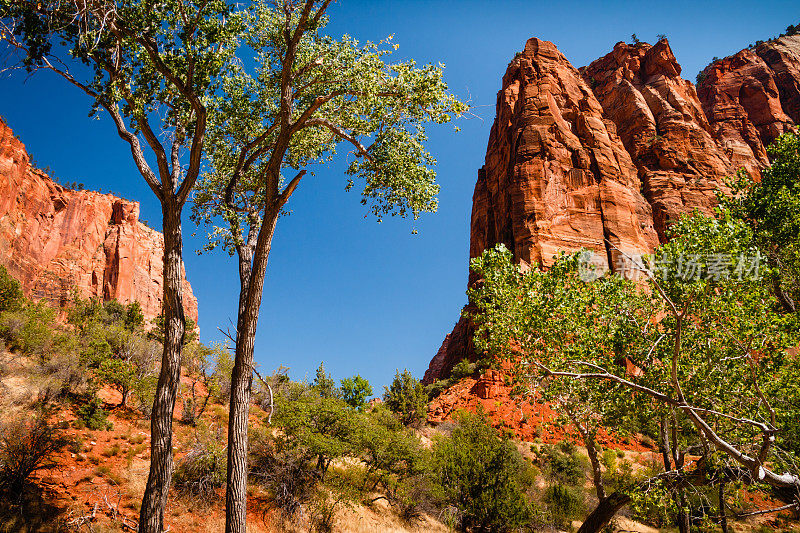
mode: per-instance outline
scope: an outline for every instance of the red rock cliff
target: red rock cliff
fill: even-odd
[[[658,242],[650,206],[640,192],[642,187],[636,167],[618,135],[615,123],[604,116],[602,107],[581,75],[550,42],[530,38],[522,52],[508,66],[497,101],[497,115],[491,130],[485,164],[480,171],[474,194],[471,227],[470,258],[499,243],[505,243],[520,263],[549,265],[560,250],[576,251],[582,248],[592,250],[595,264],[602,269],[615,269],[622,253],[634,256],[649,252]],[[424,380],[429,382],[446,373],[460,358],[472,356],[472,329],[466,319],[462,318],[434,358]]]
[[[730,159],[738,165],[748,166],[747,162],[754,159],[762,166],[768,162],[765,147],[781,134],[788,131],[793,131],[800,120],[800,35],[781,38],[715,61],[700,74],[697,91],[716,138],[721,142]]]
[[[717,191],[725,192],[724,179],[742,167],[755,178],[768,161],[764,147],[782,132],[793,130],[800,117],[800,36],[785,37],[712,64],[705,71],[699,89],[680,76],[682,70],[665,39],[655,45],[618,43],[612,51],[578,72],[551,43],[533,38],[509,65],[498,94],[496,118],[491,130],[484,167],[479,172],[473,200],[469,257],[478,256],[486,249],[504,242],[519,263],[548,265],[556,252],[589,248],[600,267],[615,269],[620,250],[632,255],[650,252],[664,237],[669,221],[696,208],[709,214],[715,205]],[[422,381],[428,383],[448,375],[453,365],[463,358],[476,359],[472,338],[475,331],[467,319],[461,318],[432,360]]]
[[[631,45],[621,42],[616,44],[613,51],[581,70],[602,105],[604,115],[615,123],[625,146],[636,165],[645,196],[653,211],[653,222],[663,243],[666,239],[665,231],[669,221],[696,208],[709,215],[716,204],[716,193],[724,188],[724,179],[733,173],[733,165],[713,136],[693,84],[680,77],[681,70],[665,38],[654,46],[644,43]]]
[[[83,297],[114,299],[124,302],[139,301],[147,320],[161,313],[163,235],[139,221],[139,204],[110,195],[89,191],[74,191],[56,184],[43,173],[32,167],[24,146],[5,123],[0,122],[0,262],[21,282],[27,296],[63,305],[69,300],[74,288]],[[184,274],[184,303],[187,316],[197,321],[197,301]]]

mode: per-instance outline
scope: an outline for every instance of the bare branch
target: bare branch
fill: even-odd
[[[307,172],[304,168],[295,176],[282,192],[279,197],[277,202],[279,208],[283,207],[289,199],[294,192],[303,177]]]
[[[368,149],[354,136],[328,120],[323,118],[313,118],[306,121],[304,126],[322,126],[328,129],[338,137],[351,143],[355,147],[359,154],[372,162],[372,157],[368,151]]]

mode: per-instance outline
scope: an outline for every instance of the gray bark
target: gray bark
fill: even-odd
[[[181,206],[175,202],[162,202],[164,241],[165,245],[163,270],[164,290],[164,339],[161,368],[154,401],[151,422],[150,470],[140,512],[139,533],[161,533],[163,529],[164,510],[174,468],[172,453],[172,420],[180,377],[180,366],[185,329],[182,290],[182,255]]]

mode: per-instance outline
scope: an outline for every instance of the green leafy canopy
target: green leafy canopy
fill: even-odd
[[[232,253],[236,244],[242,242],[240,226],[257,227],[263,210],[284,205],[295,185],[283,176],[333,160],[342,143],[349,146],[346,189],[354,188],[358,180],[363,184],[361,201],[379,220],[386,215],[414,215],[437,209],[434,158],[424,149],[426,123],[444,124],[468,108],[449,92],[443,78],[443,65],[419,66],[412,60],[389,63],[389,56],[397,47],[390,36],[377,43],[362,43],[346,35],[337,40],[325,33],[327,17],[323,14],[328,2],[323,2],[302,21],[300,9],[293,11],[288,22],[286,13],[269,2],[254,2],[244,17],[248,31],[243,42],[253,51],[254,61],[241,63],[227,75],[209,113],[208,168],[195,196],[194,218],[210,224],[219,216],[228,223],[211,231],[209,249],[221,244]]]

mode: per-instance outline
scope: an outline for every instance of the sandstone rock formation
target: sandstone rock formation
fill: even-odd
[[[503,79],[503,89],[498,96],[496,119],[491,131],[485,166],[480,172],[473,199],[470,255],[474,257],[488,247],[503,242],[521,263],[548,265],[559,251],[587,248],[595,252],[596,264],[603,268],[614,268],[620,253],[642,254],[657,244],[650,207],[640,193],[641,184],[632,161],[616,133],[614,124],[604,119],[602,107],[578,72],[550,42],[530,39],[522,53],[511,62]]]
[[[728,156],[734,164],[748,166],[747,161],[755,159],[760,167],[768,163],[765,147],[781,134],[795,129],[795,124],[800,123],[800,36],[792,36],[761,44],[753,49],[745,49],[732,56],[715,61],[700,74],[697,91],[715,136],[722,144]]]
[[[633,162],[616,132],[615,124],[603,116],[603,109],[580,74],[550,42],[530,38],[522,52],[508,66],[497,101],[497,115],[491,130],[485,165],[479,172],[474,194],[471,227],[470,257],[478,256],[488,248],[504,242],[520,263],[549,265],[560,250],[575,251],[585,247],[593,252],[593,261],[599,269],[614,269],[625,255],[636,256],[649,252],[658,242],[650,206],[640,192],[642,186]],[[471,348],[472,329],[466,319],[462,318],[435,357],[424,379],[428,382],[445,373],[460,359],[474,352]]]
[[[661,241],[665,242],[667,222],[696,208],[709,215],[717,203],[716,193],[724,188],[724,179],[733,173],[734,167],[711,134],[712,130],[705,116],[692,83],[680,77],[681,70],[665,38],[654,46],[644,43],[631,45],[621,42],[616,44],[613,51],[580,70],[603,107],[604,116],[614,121],[622,141],[637,167],[644,193],[653,210],[653,221]]]
[[[696,208],[709,214],[716,203],[717,191],[725,192],[724,179],[742,167],[756,180],[768,160],[765,148],[778,134],[795,129],[800,117],[800,36],[781,38],[714,63],[705,70],[699,88],[680,77],[681,69],[666,39],[652,45],[617,43],[612,51],[578,72],[551,43],[532,38],[507,68],[497,100],[497,115],[490,134],[485,164],[479,172],[473,199],[470,245],[470,258],[501,242],[513,251],[517,263],[547,265],[559,250],[591,249],[598,267],[615,269],[622,254],[645,254],[665,240],[668,222]],[[476,359],[472,324],[462,316],[433,359],[422,381],[428,383],[447,376],[453,365],[463,358]]]
[[[73,290],[83,297],[114,299],[124,302],[139,301],[147,319],[151,319],[161,312],[163,235],[139,221],[139,204],[110,195],[89,191],[74,191],[56,184],[42,172],[32,167],[26,150],[7,125],[0,121],[0,262],[21,282],[27,296],[63,305],[71,299]],[[184,274],[184,305],[187,316],[197,322],[197,301]]]

